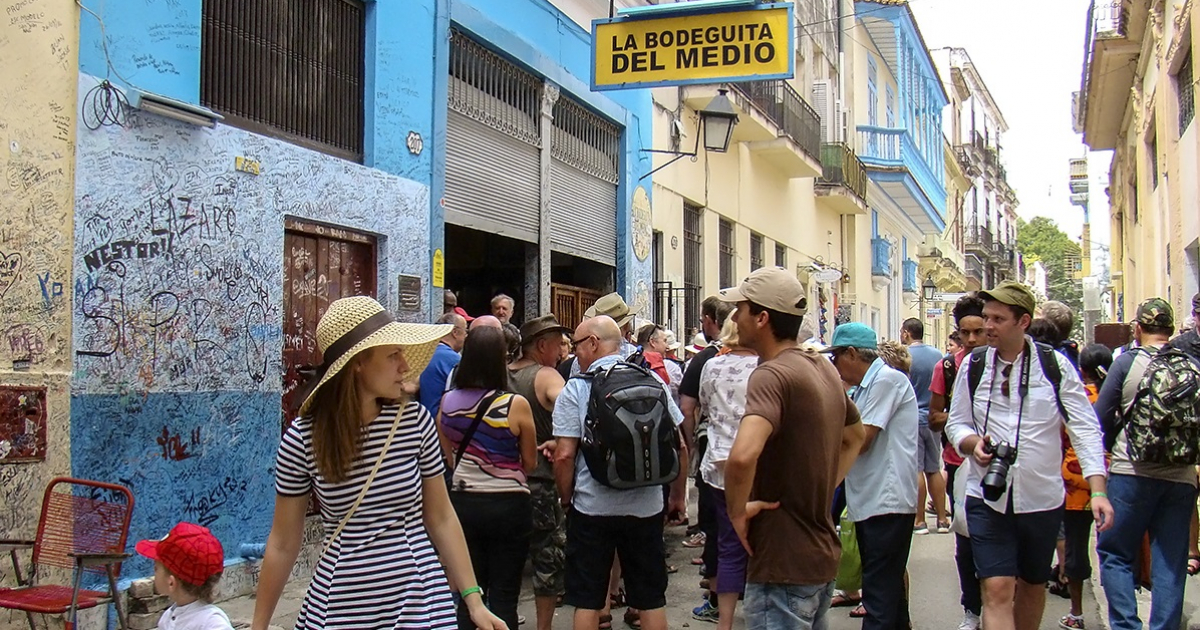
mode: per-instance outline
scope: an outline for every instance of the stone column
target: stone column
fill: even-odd
[[[553,111],[560,94],[559,87],[548,81],[544,83],[542,94],[540,125],[541,150],[540,155],[540,194],[541,204],[536,259],[532,256],[527,257],[527,278],[536,278],[536,290],[527,291],[526,304],[527,318],[538,316],[551,311],[551,258],[550,235],[554,227],[551,221],[551,212],[550,175],[552,154],[553,124]]]

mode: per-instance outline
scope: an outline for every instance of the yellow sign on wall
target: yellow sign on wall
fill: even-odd
[[[442,249],[435,249],[432,259],[432,286],[438,288],[443,288],[445,283],[444,279],[445,267],[445,261]]]
[[[647,19],[619,18],[593,21],[593,57],[592,90],[600,90],[716,82],[730,80],[755,80],[792,78],[794,70],[792,4],[763,4],[754,9]]]

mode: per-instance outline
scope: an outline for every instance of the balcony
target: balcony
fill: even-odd
[[[986,287],[985,268],[982,262],[974,256],[968,256],[966,259],[966,267],[967,289],[973,291]]]
[[[945,228],[946,193],[943,181],[944,165],[942,148],[939,144],[928,159],[918,148],[911,134],[906,129],[859,125],[858,130],[858,149],[871,179],[875,180],[917,226],[923,233],[941,233]]]
[[[892,248],[892,243],[886,239],[879,237],[874,237],[871,242],[872,264],[872,282],[875,290],[880,291],[890,285],[892,278],[892,264],[891,260]]]
[[[698,110],[706,106],[722,87],[732,88],[728,96],[739,111],[739,120],[733,131],[732,141],[745,143],[754,155],[771,163],[789,178],[817,178],[822,172],[820,158],[821,136],[820,116],[796,91],[788,82],[780,80],[729,83],[725,85],[698,85],[684,88],[683,101],[690,108]]]
[[[1080,94],[1076,108],[1077,124],[1083,131],[1085,144],[1095,151],[1115,148],[1129,97],[1149,11],[1149,0],[1093,0],[1087,14],[1087,26]]]
[[[868,179],[866,169],[862,162],[850,147],[842,143],[828,143],[821,146],[821,161],[823,172],[815,187],[817,203],[838,214],[865,214],[868,206],[866,202]]]
[[[906,293],[919,293],[921,289],[918,283],[918,262],[913,260],[904,260],[902,263],[902,290]]]
[[[993,240],[993,236],[990,226],[970,225],[964,230],[964,250],[967,252],[974,252],[982,260],[988,259],[992,256]]]

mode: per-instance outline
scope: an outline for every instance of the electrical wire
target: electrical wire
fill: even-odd
[[[129,108],[129,104],[123,92],[106,79],[88,91],[83,98],[81,115],[83,123],[89,130],[97,131],[100,127],[114,125],[124,127],[127,121],[126,113]]]

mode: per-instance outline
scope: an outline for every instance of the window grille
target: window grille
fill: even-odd
[[[450,79],[448,99],[449,108],[500,131],[540,147],[539,124],[542,83],[539,79],[477,42],[461,31],[452,29],[450,39]]]
[[[750,257],[751,271],[758,269],[764,266],[764,246],[763,237],[753,232],[750,237]]]
[[[621,148],[621,128],[587,109],[582,105],[563,93],[554,106],[554,132],[552,146],[552,156],[589,174],[614,184],[619,182],[618,172]]]
[[[684,210],[684,287],[689,290],[685,292],[685,318],[689,326],[699,324],[699,316],[697,299],[702,283],[703,258],[702,251],[702,208],[685,203]]]
[[[733,243],[734,228],[731,222],[721,219],[719,223],[719,281],[722,288],[734,286],[734,255],[735,251]]]
[[[229,124],[355,161],[362,161],[364,128],[364,80],[365,8],[361,0],[202,0],[201,104],[222,114]]]
[[[775,265],[786,269],[786,259],[787,249],[785,245],[777,243],[775,246]]]
[[[1147,148],[1147,154],[1148,162],[1150,167],[1149,171],[1151,186],[1152,190],[1156,190],[1159,182],[1159,163],[1157,137],[1156,132],[1152,137]]]
[[[1179,135],[1183,134],[1195,116],[1195,105],[1192,58],[1190,50],[1186,55],[1176,76],[1179,106]]]

